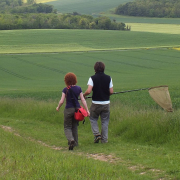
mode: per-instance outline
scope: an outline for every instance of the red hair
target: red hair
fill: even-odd
[[[77,81],[77,78],[75,74],[70,72],[71,73],[67,73],[64,78],[64,79],[66,86],[75,85],[76,85]]]

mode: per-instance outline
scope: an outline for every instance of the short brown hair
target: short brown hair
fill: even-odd
[[[72,85],[76,85],[77,81],[77,78],[75,74],[70,72],[66,74],[64,78],[65,84],[68,86]]]
[[[96,72],[104,72],[105,68],[105,64],[102,62],[96,62],[94,66],[95,73]]]

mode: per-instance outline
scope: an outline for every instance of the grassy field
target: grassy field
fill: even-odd
[[[93,15],[94,17],[103,16],[107,16],[111,18],[112,20],[114,19],[118,22],[122,22],[127,24],[132,23],[139,23],[158,24],[179,24],[180,19],[178,18],[152,18],[142,17],[122,16],[113,14],[116,7],[121,4],[132,1],[133,0],[110,0],[112,1],[106,0],[97,0],[99,1],[91,0],[75,0],[77,1],[71,0],[59,0],[55,1],[51,0],[38,0],[35,2],[40,3],[45,3],[53,5],[55,9],[57,9],[59,13],[70,13],[77,12],[83,14]]]
[[[23,53],[56,52],[88,51],[107,50],[139,49],[140,48],[149,48],[172,47],[179,47],[180,43],[180,38],[179,34],[175,34],[177,31],[172,30],[171,33],[174,32],[174,34],[170,34],[168,35],[164,33],[160,34],[159,33],[139,32],[119,31],[87,30],[30,30],[26,31],[22,30],[15,30],[11,31],[1,31],[0,34],[1,41],[0,42],[0,54],[5,53]],[[138,41],[135,47],[134,45]],[[76,34],[76,36],[73,35]]]
[[[87,30],[18,30],[14,31],[0,31],[0,145],[0,178],[5,179],[79,179],[125,180],[130,179],[135,180],[180,179],[180,160],[179,151],[180,145],[179,140],[180,136],[179,127],[180,123],[179,118],[180,112],[179,108],[180,100],[179,84],[180,68],[179,34],[169,32],[165,33],[135,32]],[[90,124],[87,118],[84,125],[79,124],[79,147],[75,148],[73,152],[68,152],[63,127],[63,106],[58,114],[55,110],[64,86],[63,76],[68,72],[74,72],[83,91],[87,88],[87,79],[94,74],[93,66],[96,61],[103,61],[106,65],[106,73],[112,76],[115,90],[116,92],[162,85],[168,85],[174,109],[174,113],[167,113],[151,99],[147,90],[120,94],[111,96],[111,119],[109,127],[109,144],[94,144]],[[87,99],[88,107],[91,103],[91,99]]]
[[[64,86],[63,77],[69,71],[77,74],[79,80],[79,84],[85,90],[87,81],[89,76],[94,73],[93,70],[93,65],[97,60],[102,61],[107,65],[106,72],[112,76],[115,84],[114,90],[117,91],[133,88],[138,88],[148,87],[166,84],[175,86],[178,82],[179,70],[179,51],[175,50],[160,49],[154,50],[141,49],[139,50],[133,50],[102,52],[88,52],[66,53],[44,54],[21,54],[1,55],[0,67],[1,73],[0,79],[1,81],[0,93],[5,92],[11,94],[16,93],[19,91],[43,91],[48,93],[50,91],[58,91]]]
[[[136,31],[141,32],[139,31],[146,32],[160,33],[173,34],[180,34],[180,25],[174,24],[156,24],[140,23],[127,23],[128,26],[131,26],[131,31]]]
[[[112,76],[115,85],[114,89],[116,92],[130,89],[136,89],[162,85],[169,85],[174,97],[173,102],[178,101],[177,88],[179,73],[179,44],[180,40],[178,34],[170,34],[150,33],[111,31],[65,30],[20,30],[16,31],[1,31],[0,34],[1,39],[0,44],[1,49],[0,54],[1,59],[0,64],[1,81],[0,92],[0,96],[21,97],[30,97],[40,99],[57,99],[60,95],[60,91],[64,86],[63,77],[68,72],[73,72],[77,74],[80,85],[85,92],[88,77],[94,73],[92,67],[96,61],[103,61],[107,64],[106,72]],[[174,50],[173,46],[178,48]]]
[[[180,90],[179,80],[180,72],[180,40],[179,19],[157,18],[144,18],[112,15],[112,9],[121,3],[129,2],[129,0],[100,0],[96,1],[84,0],[60,0],[48,3],[53,5],[61,12],[76,12],[90,14],[94,16],[105,15],[119,22],[123,22],[131,26],[131,32],[119,31],[85,30],[24,30],[0,31],[0,151],[0,179],[23,179],[42,179],[46,180],[63,179],[88,180],[92,179],[105,180],[180,180],[180,155],[179,151],[180,145],[180,118]],[[63,123],[63,106],[59,113],[55,112],[64,85],[64,75],[68,72],[73,72],[77,75],[78,83],[85,92],[89,76],[94,74],[93,66],[96,61],[103,61],[106,65],[105,72],[112,76],[115,92],[151,87],[161,85],[168,85],[174,111],[173,113],[167,113],[149,97],[148,90],[124,93],[111,96],[111,115],[109,127],[109,142],[105,144],[94,144],[90,123],[87,117],[85,124],[79,123],[79,146],[72,152],[67,151],[67,141],[64,134]],[[87,99],[88,107],[91,103],[91,99]]]
[[[142,17],[126,16],[119,15],[113,14],[114,10],[115,9],[110,9],[109,11],[101,13],[98,15],[106,16],[113,20],[114,19],[118,22],[123,22],[127,24],[131,23],[144,24],[142,23],[149,24],[158,24],[156,25],[161,24],[159,25],[164,24],[169,25],[171,27],[172,23],[173,24],[179,25],[180,18],[158,18]]]
[[[82,14],[86,14],[93,15],[100,13],[98,12],[103,12],[108,10],[117,6],[121,3],[129,2],[131,0],[120,0],[122,1],[116,0],[110,0],[112,1],[106,0],[97,0],[99,1],[91,0],[75,0],[77,1],[71,0],[59,0],[57,1],[52,1],[48,3],[49,2],[45,2],[48,4],[52,4],[58,11],[58,12],[63,13],[70,13],[77,12]],[[44,0],[39,0],[36,2],[44,2]]]

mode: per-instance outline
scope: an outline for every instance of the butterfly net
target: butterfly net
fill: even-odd
[[[168,86],[159,86],[155,87],[152,87],[148,89],[150,95],[154,101],[158,104],[165,110],[168,112],[173,112],[172,104],[168,88]]]

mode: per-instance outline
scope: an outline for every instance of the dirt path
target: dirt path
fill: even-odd
[[[154,169],[148,169],[142,165],[131,165],[127,166],[127,163],[127,162],[119,158],[112,155],[106,155],[102,153],[94,154],[79,152],[78,154],[76,151],[76,155],[83,156],[97,160],[111,163],[115,164],[119,163],[126,166],[130,170],[134,172],[134,171],[141,170],[140,175],[143,175],[150,172],[154,174],[154,177],[158,177],[158,175],[163,173],[163,171],[162,170]],[[16,136],[26,139],[33,142],[41,144],[43,146],[50,148],[54,150],[67,150],[67,148],[54,146],[51,146],[39,140],[36,140],[30,137],[24,137],[22,136],[18,133],[12,128],[8,126],[0,125],[1,128],[5,131],[10,132]],[[157,179],[160,180],[164,180],[168,177],[164,178]],[[74,153],[72,150],[71,153]]]
[[[68,148],[53,146],[51,146],[39,140],[36,140],[30,137],[24,138],[26,137],[23,137],[15,131],[15,130],[8,126],[5,126],[1,125],[1,128],[4,129],[4,130],[12,133],[16,136],[18,136],[26,139],[30,141],[38,143],[46,147],[48,147],[55,150],[65,150]],[[86,156],[86,157],[95,159],[96,160],[104,161],[112,163],[114,163],[118,160],[120,159],[115,157],[114,157],[111,155],[105,155],[101,153],[102,154],[91,154],[87,153]],[[80,155],[85,155],[82,153],[77,153]],[[71,151],[72,153],[74,152],[72,151]]]

